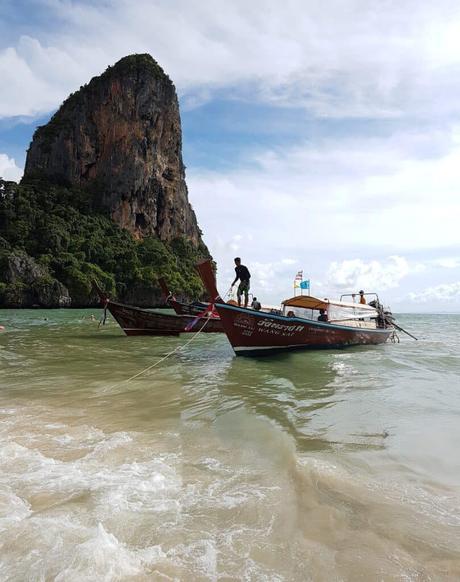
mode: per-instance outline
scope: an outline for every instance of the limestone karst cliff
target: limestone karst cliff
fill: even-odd
[[[90,189],[100,206],[108,211],[114,221],[137,237],[156,234],[163,242],[184,235],[196,245],[201,238],[194,211],[189,203],[181,151],[182,139],[178,100],[173,83],[149,54],[126,56],[69,97],[46,125],[38,128],[28,151],[25,169],[25,179],[39,175],[51,180]]]
[[[150,55],[132,55],[122,59],[69,97],[46,125],[37,128],[28,152],[24,176],[20,184],[0,180],[0,307],[47,307],[96,305],[98,301],[91,282],[96,281],[114,298],[143,306],[160,305],[162,301],[158,278],[166,276],[172,290],[186,299],[198,298],[204,291],[194,268],[195,261],[210,255],[202,240],[195,214],[189,202],[181,150],[181,126],[177,96],[172,82]]]

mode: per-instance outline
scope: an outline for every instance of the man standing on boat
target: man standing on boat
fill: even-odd
[[[367,304],[366,299],[364,295],[364,291],[362,290],[359,291],[360,298],[359,303],[362,304]]]
[[[248,305],[248,297],[250,286],[250,273],[246,266],[242,265],[240,257],[236,257],[234,260],[236,266],[235,269],[236,276],[231,286],[233,287],[239,278],[240,282],[237,290],[238,306],[241,307],[241,296],[244,292],[245,299],[244,306],[246,309]]]

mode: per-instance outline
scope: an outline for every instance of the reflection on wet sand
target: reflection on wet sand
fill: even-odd
[[[284,430],[293,437],[299,450],[321,450],[329,447],[330,443],[318,434],[312,434],[309,430],[309,420],[316,410],[334,405],[334,389],[329,386],[334,375],[324,354],[319,355],[308,353],[308,365],[296,354],[269,359],[233,359],[227,370],[225,381],[221,386],[221,398],[218,409],[220,414],[231,408],[245,407],[253,413],[264,417],[276,423]]]

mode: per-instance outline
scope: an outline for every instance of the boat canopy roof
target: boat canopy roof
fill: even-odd
[[[359,308],[360,310],[367,311],[370,313],[375,313],[376,309],[366,304],[347,302],[337,300],[321,299],[308,295],[299,295],[283,301],[283,305],[287,306],[317,310],[321,309],[328,310],[329,306],[337,306],[343,308],[352,308],[354,309]]]

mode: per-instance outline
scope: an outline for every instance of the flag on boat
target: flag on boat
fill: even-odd
[[[303,277],[303,271],[301,270],[302,271],[298,271],[295,277],[294,284],[294,288],[300,288],[301,286],[302,281]]]
[[[304,290],[309,290],[310,288],[310,280],[308,279],[309,280],[304,280],[300,282],[300,288]]]

